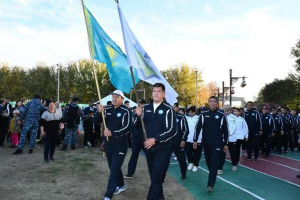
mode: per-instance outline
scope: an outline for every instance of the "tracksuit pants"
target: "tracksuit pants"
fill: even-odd
[[[72,140],[71,143],[72,146],[76,146],[77,136],[78,125],[76,125],[72,128],[65,128],[65,135],[64,142],[64,146],[68,146],[70,138],[70,136]]]
[[[208,186],[212,186],[213,187],[216,181],[218,166],[220,157],[220,153],[224,152],[222,148],[223,144],[203,144],[205,157],[207,166],[209,170],[209,174],[207,187]]]
[[[164,199],[163,188],[163,184],[164,180],[168,167],[170,159],[172,146],[171,148],[171,142],[166,142],[168,143],[163,143],[155,144],[154,146],[149,149],[145,149],[146,158],[149,172],[150,173],[151,183],[148,193],[147,198],[147,200],[159,200]]]
[[[224,143],[221,149],[222,151],[220,153],[219,159],[218,170],[223,170],[223,167],[225,163],[226,156],[226,152],[223,151],[224,147]]]
[[[199,142],[196,151],[193,147],[193,143],[187,142],[186,141],[185,150],[188,161],[188,163],[193,163],[193,165],[198,167],[199,166],[200,158],[201,160],[202,150],[202,144],[200,143]]]
[[[179,163],[180,167],[182,176],[184,176],[185,177],[187,172],[187,168],[186,157],[185,149],[180,147],[180,143],[176,143],[172,144],[172,151],[174,151],[176,158],[177,156],[177,160]],[[198,162],[199,164],[199,161]]]
[[[232,162],[232,166],[237,166],[238,163],[237,158],[237,142],[229,142],[228,145],[229,152],[231,157]]]
[[[128,174],[130,175],[134,175],[136,170],[137,163],[141,149],[142,150],[145,152],[143,141],[143,139],[142,138],[137,139],[133,138],[132,143],[132,147],[131,145],[132,150],[132,154],[129,161],[128,166]]]
[[[285,152],[289,151],[288,150],[288,144],[290,145],[290,149],[293,153],[294,151],[294,136],[289,132],[285,132],[282,138],[283,141],[284,151]]]
[[[45,130],[46,134],[45,138],[44,139],[44,159],[48,159],[49,157],[49,151],[50,153],[50,157],[53,157],[54,155],[56,145],[56,141],[58,136],[58,132],[52,132]]]
[[[124,161],[124,159],[126,155],[128,147],[127,144],[123,146],[116,148],[110,148],[106,147],[105,154],[106,152],[106,156],[108,163],[110,171],[110,174],[108,182],[107,189],[105,196],[105,197],[112,198],[115,191],[117,187],[122,187],[125,185],[121,168]]]
[[[259,136],[258,132],[249,132],[249,137],[247,143],[247,150],[248,158],[252,158],[252,148],[254,151],[254,157],[257,158],[258,158],[259,150]]]
[[[236,160],[238,164],[240,160],[240,151],[242,144],[246,142],[245,140],[241,140],[239,138],[236,142]]]
[[[262,152],[266,153],[264,154],[268,156],[271,152],[271,148],[272,140],[271,133],[265,133],[264,131],[264,135],[263,133],[261,140],[262,138]]]

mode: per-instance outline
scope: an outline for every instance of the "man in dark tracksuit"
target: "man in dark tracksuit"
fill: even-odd
[[[189,132],[187,121],[184,115],[178,113],[178,103],[175,103],[174,105],[174,109],[177,115],[176,117],[177,127],[177,132],[176,136],[172,138],[172,151],[174,151],[175,155],[176,156],[180,166],[181,172],[181,179],[184,180],[186,179],[187,165],[186,161],[185,146]]]
[[[293,154],[294,150],[294,146],[293,133],[292,127],[293,129],[293,117],[288,113],[288,109],[287,107],[283,107],[281,111],[282,111],[282,116],[284,132],[284,135],[282,135],[281,139],[283,142],[284,149],[284,153],[287,153],[288,151],[288,143],[290,143],[290,149]]]
[[[262,133],[263,131],[262,140],[262,155],[265,154],[265,158],[268,158],[271,151],[271,145],[272,137],[276,136],[275,135],[276,128],[274,119],[273,118],[268,112],[268,108],[264,106],[262,109],[262,113],[263,113],[261,117],[262,123]]]
[[[282,134],[283,135],[284,135],[283,128],[283,121],[280,115],[277,114],[277,110],[276,108],[272,108],[271,113],[273,118],[275,122],[276,130],[274,138],[272,140],[272,149],[280,154],[282,153],[282,143],[280,138]]]
[[[129,161],[128,166],[128,172],[125,176],[124,174],[124,178],[133,178],[136,168],[139,155],[141,150],[145,151],[144,148],[144,139],[143,130],[141,124],[142,123],[137,123],[137,117],[136,113],[134,114],[133,114],[132,141],[131,146],[132,150],[132,154]],[[144,107],[145,101],[146,100],[143,99],[139,100],[140,104],[139,106],[142,108]]]
[[[144,144],[148,168],[151,180],[151,184],[148,193],[147,200],[160,200],[164,199],[163,190],[163,184],[166,173],[168,166],[171,154],[171,138],[175,136],[177,131],[176,114],[173,109],[171,105],[164,101],[165,93],[165,86],[160,83],[156,83],[153,87],[152,95],[153,101],[145,105],[143,110],[140,108],[135,109],[138,117],[139,115],[138,122],[140,121],[140,116],[143,116],[143,118],[147,134],[147,139]]]
[[[228,136],[229,134],[226,117],[224,113],[218,110],[218,98],[214,96],[209,98],[209,105],[210,109],[204,112],[199,116],[199,120],[196,126],[196,130],[194,140],[194,149],[198,148],[197,147],[197,143],[200,132],[202,129],[202,141],[205,155],[206,163],[208,167],[209,171],[209,175],[207,187],[207,192],[212,192],[216,180],[219,161],[220,155],[222,151],[226,152],[228,148]]]
[[[125,97],[122,91],[116,89],[112,94],[112,99],[113,105],[105,107],[104,111],[105,115],[106,129],[104,130],[105,142],[105,146],[107,161],[109,166],[110,172],[107,189],[104,200],[110,200],[113,196],[113,194],[118,194],[126,189],[121,168],[122,165],[127,152],[128,144],[127,140],[127,136],[130,131],[132,123],[132,119],[131,112],[127,107],[123,105],[124,97]],[[103,111],[103,106],[98,105],[98,112],[95,117],[100,124],[103,120],[101,112]]]
[[[262,130],[261,119],[260,115],[257,110],[256,111],[253,107],[253,101],[252,103],[251,101],[247,103],[247,110],[244,114],[244,118],[248,126],[249,131],[249,135],[247,143],[247,153],[248,155],[246,160],[251,160],[252,158],[252,148],[254,148],[254,155],[255,161],[257,161],[259,153],[259,135],[262,135]]]

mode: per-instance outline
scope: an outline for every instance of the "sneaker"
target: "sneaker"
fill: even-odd
[[[295,177],[300,178],[300,174]]]
[[[90,148],[92,146],[90,142],[88,141],[87,143]]]
[[[13,153],[13,155],[22,154],[22,150],[18,149]]]
[[[53,156],[49,158],[51,159],[49,160],[54,161],[55,160]]]
[[[182,175],[181,178],[183,180],[187,179],[186,178],[186,175]]]
[[[75,150],[77,148],[73,145],[71,145],[71,150]]]
[[[121,192],[126,190],[127,189],[126,185],[125,185],[121,187],[117,187],[114,193],[115,194],[119,194]]]
[[[195,172],[199,171],[198,170],[198,167],[197,166],[193,166],[193,167],[192,171]]]
[[[49,159],[46,159],[45,157],[44,161],[45,163],[49,163]]]
[[[83,147],[86,149],[89,147],[85,146]]]
[[[193,168],[193,163],[190,163],[188,167],[188,170],[192,170]]]
[[[219,175],[223,174],[223,171],[222,170],[218,170],[217,173]]]
[[[237,171],[237,166],[233,166],[232,169],[232,171]]]
[[[111,198],[105,197],[104,200],[111,200]]]
[[[173,160],[177,160],[177,159],[176,155],[173,159]]]
[[[133,175],[129,174],[127,174],[123,176],[124,178],[129,179],[133,178]]]
[[[31,154],[33,153],[33,150],[31,149],[30,148],[28,153]]]
[[[213,187],[212,186],[208,186],[207,188],[207,192],[210,193],[214,192],[213,191]]]
[[[247,157],[246,160],[249,161],[254,159],[251,157]]]

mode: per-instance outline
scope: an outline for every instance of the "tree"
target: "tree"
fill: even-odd
[[[166,78],[169,83],[179,95],[178,100],[179,104],[184,106],[189,105],[195,105],[196,98],[196,69],[189,67],[187,64],[183,63],[180,66],[176,65],[175,66],[171,66],[169,69],[162,71],[163,76],[166,77]],[[199,99],[201,102],[200,96],[201,98],[200,93],[201,87],[203,87],[202,82],[203,82],[202,77],[202,72],[198,72],[197,74],[198,78],[197,77],[198,85],[198,101]]]

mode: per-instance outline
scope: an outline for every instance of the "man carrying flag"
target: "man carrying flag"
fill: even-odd
[[[151,185],[148,192],[147,200],[159,200],[164,199],[163,188],[163,184],[166,173],[168,168],[172,145],[171,144],[171,140],[177,133],[176,113],[171,105],[164,100],[165,94],[165,86],[161,83],[156,83],[153,87],[152,95],[153,99],[150,103],[145,105],[143,109],[139,107],[135,110],[138,117],[137,123],[141,123],[140,118],[141,116],[143,118],[148,139],[144,143],[145,147],[145,151],[148,168],[151,180]]]

